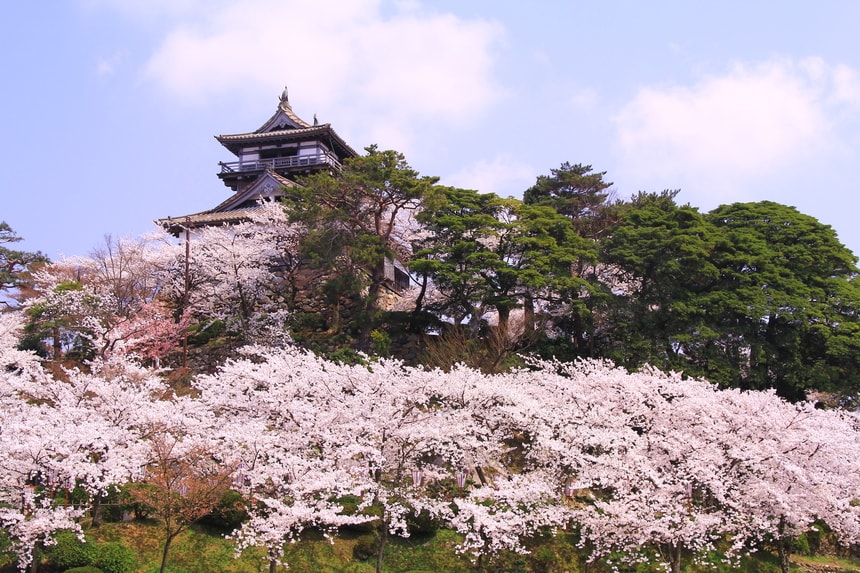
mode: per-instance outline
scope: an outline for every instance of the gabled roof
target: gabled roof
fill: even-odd
[[[332,129],[330,124],[318,124],[315,116],[313,126],[300,118],[294,113],[288,100],[286,87],[280,97],[278,107],[273,116],[254,132],[216,136],[217,140],[229,150],[238,156],[243,147],[251,143],[261,143],[269,141],[296,141],[319,140],[329,144],[330,148],[342,159],[359,155]]]
[[[240,173],[242,181],[226,180],[223,169],[219,175],[229,187],[240,189],[214,208],[194,214],[159,219],[155,222],[177,236],[183,229],[212,225],[233,224],[247,220],[254,211],[260,209],[260,198],[279,198],[283,196],[282,187],[295,187],[300,185],[273,170],[266,161],[253,162],[253,168]],[[238,157],[243,148],[269,142],[286,143],[305,141],[319,141],[328,147],[329,152],[333,152],[339,161],[359,155],[327,124],[317,124],[315,116],[313,126],[297,116],[290,107],[286,87],[279,99],[278,107],[274,115],[258,129],[249,133],[216,136],[217,140]],[[320,167],[337,164],[329,161],[314,162],[315,156],[307,156],[308,164]]]
[[[282,187],[295,187],[299,185],[271,170],[268,170],[245,189],[236,193],[212,209],[194,214],[156,220],[157,224],[165,228],[170,232],[177,234],[182,227],[193,228],[203,226],[223,224],[232,224],[247,220],[252,212],[260,209],[260,199],[274,199],[283,196]]]
[[[177,237],[184,229],[192,229],[200,227],[234,224],[249,220],[252,213],[262,208],[259,204],[251,207],[221,213],[205,212],[177,217],[169,217],[156,220],[155,223]]]
[[[261,143],[269,141],[284,141],[319,140],[329,144],[341,159],[348,157],[354,157],[358,155],[332,128],[330,124],[322,124],[317,126],[259,133],[255,132],[243,134],[222,135],[216,136],[217,140],[229,150],[238,156],[243,147],[251,143]]]
[[[294,128],[311,127],[311,125],[300,118],[294,113],[289,102],[287,88],[285,87],[280,97],[278,108],[273,116],[253,133],[260,133],[285,130]]]
[[[209,211],[212,212],[223,212],[237,209],[250,202],[255,202],[262,198],[269,199],[283,196],[282,187],[296,187],[299,185],[293,181],[282,176],[273,170],[267,168],[265,172],[257,178],[243,190],[237,192]]]

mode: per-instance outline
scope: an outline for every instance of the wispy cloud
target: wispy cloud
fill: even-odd
[[[578,111],[587,112],[593,111],[598,102],[598,94],[594,89],[588,88],[582,88],[574,92],[569,98],[569,102],[572,107]]]
[[[98,59],[96,65],[96,74],[101,77],[115,74],[123,58],[123,53],[116,53],[109,57],[103,57]]]
[[[453,174],[444,177],[440,183],[468,189],[473,189],[483,193],[494,193],[502,197],[513,196],[521,197],[523,191],[535,183],[537,171],[533,167],[507,154],[502,154],[490,160],[482,160]]]
[[[178,98],[194,103],[227,93],[267,91],[278,94],[284,82],[301,87],[302,100],[312,101],[321,109],[343,108],[352,115],[338,118],[365,132],[408,130],[413,123],[455,123],[469,121],[499,98],[500,90],[494,79],[494,48],[505,32],[499,23],[487,20],[459,18],[453,15],[424,9],[416,2],[385,4],[378,0],[322,0],[315,2],[284,0],[245,0],[210,9],[204,22],[193,26],[175,25],[146,64],[145,77]]]
[[[694,178],[711,193],[724,193],[729,200],[741,183],[774,173],[799,160],[813,157],[821,151],[838,149],[840,145],[833,118],[847,109],[860,110],[860,82],[855,71],[844,66],[832,66],[819,59],[795,61],[779,59],[753,65],[736,64],[724,74],[705,77],[692,85],[653,86],[640,88],[634,97],[614,117],[618,149],[627,170],[640,179],[685,182]]]

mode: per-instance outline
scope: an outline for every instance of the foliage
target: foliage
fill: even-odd
[[[599,311],[606,319],[600,328],[599,353],[633,369],[647,363],[666,369],[684,369],[691,345],[708,344],[711,331],[703,325],[708,309],[697,300],[697,295],[719,277],[719,269],[708,259],[716,240],[715,231],[695,208],[675,205],[676,191],[658,194],[639,193],[625,209],[622,220],[612,231],[611,235],[602,245],[602,259],[608,266],[607,272],[613,295]]]
[[[137,560],[133,551],[128,547],[119,542],[104,542],[99,545],[95,565],[105,573],[134,573],[137,565]]]
[[[129,274],[90,261],[47,269],[43,295],[30,306],[30,325],[69,339],[53,348],[89,350],[91,359],[75,368],[46,363],[18,346],[25,318],[21,312],[0,313],[0,524],[20,569],[24,569],[65,530],[79,532],[86,502],[91,504],[93,533],[98,527],[98,504],[114,495],[151,517],[143,567],[165,567],[171,546],[200,539],[201,517],[236,528],[216,551],[254,554],[253,570],[305,563],[322,554],[339,559],[372,552],[378,572],[406,546],[424,548],[443,538],[456,556],[416,558],[409,567],[431,569],[547,570],[556,558],[601,569],[682,571],[719,559],[738,561],[765,548],[776,553],[778,568],[787,572],[792,552],[811,544],[816,529],[846,545],[860,541],[860,483],[855,461],[860,455],[858,414],[801,400],[808,388],[853,389],[857,308],[854,260],[827,227],[789,207],[768,203],[726,205],[708,214],[675,203],[676,193],[643,194],[618,207],[619,221],[601,241],[602,263],[593,263],[594,241],[576,234],[574,224],[547,204],[535,205],[451,188],[425,204],[428,230],[414,267],[438,285],[424,301],[457,322],[430,352],[439,368],[415,367],[332,344],[331,361],[291,345],[280,318],[270,322],[268,277],[262,269],[276,252],[268,252],[242,273],[232,264],[233,285],[219,296],[249,307],[233,310],[208,297],[202,269],[187,276],[198,291],[176,287],[176,244],[130,260],[167,260],[150,284],[137,290]],[[179,325],[183,316],[217,320],[235,338],[255,340],[206,374],[186,373],[190,387],[178,395],[162,376],[119,325],[146,318],[146,306],[158,300],[156,314]],[[626,369],[601,360],[526,359],[513,369],[508,357],[537,334],[585,339],[594,351],[625,362]],[[402,173],[402,158],[374,150],[353,183],[381,194],[376,168],[417,186],[415,172]],[[369,303],[358,316],[378,354],[392,353],[397,342]],[[353,263],[395,252],[362,230]],[[591,321],[580,333],[556,327],[565,313]],[[316,544],[347,530],[374,538]],[[589,261],[599,285],[576,274],[582,261]],[[256,233],[251,225],[225,234],[231,241]],[[367,571],[369,563],[330,566]],[[449,222],[434,229],[432,213]],[[718,384],[693,377],[705,373]]]
[[[716,344],[728,346],[727,340],[745,339],[748,360],[730,362],[732,369],[739,373],[731,384],[749,388],[776,388],[782,395],[792,399],[803,397],[807,389],[857,391],[860,387],[857,357],[860,328],[860,285],[857,281],[856,257],[839,242],[833,229],[790,207],[767,201],[721,206],[707,216],[721,234],[714,256],[716,266],[721,270],[720,281],[709,304],[721,321],[713,329],[720,334]]]
[[[22,240],[5,221],[0,221],[0,291],[4,291],[19,285],[24,274],[37,264],[47,262],[47,257],[40,252],[33,253],[11,249],[5,245],[18,242]]]
[[[379,540],[377,536],[372,534],[367,534],[359,537],[354,544],[352,552],[354,558],[359,561],[366,561],[373,557],[377,554],[379,544]]]
[[[55,567],[65,570],[70,568],[91,565],[96,562],[98,548],[90,541],[84,541],[79,538],[78,534],[70,531],[64,531],[58,533],[55,538],[55,544],[48,548],[47,555],[48,559],[53,563]]]
[[[212,510],[206,515],[197,520],[198,524],[206,526],[227,534],[238,528],[247,519],[248,515],[245,509],[246,502],[241,494],[234,490],[228,490],[222,497]]]
[[[571,312],[585,312],[577,300],[587,289],[587,283],[570,271],[576,260],[593,260],[596,254],[593,247],[575,232],[567,219],[548,206],[529,205],[513,199],[501,199],[495,195],[454,188],[444,188],[444,200],[423,211],[420,217],[426,228],[425,234],[414,241],[415,255],[410,264],[411,269],[433,283],[433,292],[419,295],[419,304],[440,315],[449,316],[454,326],[468,322],[472,336],[476,337],[489,313],[494,313],[501,340],[510,340],[508,351],[526,345],[540,328],[541,321],[536,315],[546,314],[551,307],[563,304],[572,308]],[[515,310],[523,313],[522,331],[515,335],[510,323]]]
[[[161,572],[165,571],[170,547],[176,536],[197,520],[211,513],[222,501],[229,488],[231,468],[222,466],[218,460],[223,456],[211,448],[207,442],[211,437],[193,430],[199,420],[194,420],[195,410],[185,410],[186,418],[174,426],[160,424],[151,429],[151,436],[148,442],[150,456],[140,483],[128,488],[129,494],[138,502],[151,509],[153,515],[160,519],[164,530],[164,545]]]
[[[632,368],[648,363],[667,369],[679,369],[695,376],[704,376],[724,386],[761,389],[774,387],[783,396],[793,400],[803,399],[810,388],[855,394],[858,386],[857,336],[860,331],[860,293],[854,256],[838,241],[832,229],[790,207],[768,202],[726,205],[704,215],[688,205],[678,206],[675,202],[676,191],[659,194],[640,194],[623,210],[623,219],[601,245],[613,294],[598,313],[606,319],[599,332],[600,353]]]
[[[334,274],[333,291],[329,298],[356,295],[366,287],[363,303],[358,310],[371,319],[376,315],[383,286],[386,282],[385,261],[394,259],[408,260],[409,233],[415,230],[412,218],[423,201],[432,200],[438,178],[423,176],[411,168],[402,154],[392,150],[380,150],[375,146],[366,147],[366,155],[348,159],[342,171],[335,175],[325,172],[314,174],[303,181],[304,186],[290,190],[288,209],[292,219],[304,225],[306,230],[300,244],[300,253],[314,265]],[[361,328],[360,345],[363,350],[369,349],[372,321],[367,319]]]
[[[565,162],[557,169],[551,169],[551,176],[539,175],[535,184],[524,192],[523,201],[528,204],[551,206],[560,214],[569,219],[577,234],[588,239],[597,239],[603,234],[614,220],[616,215],[613,201],[612,183],[604,181],[605,172],[593,172],[591,165],[572,164]]]

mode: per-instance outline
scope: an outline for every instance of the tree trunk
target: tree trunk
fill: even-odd
[[[482,485],[483,486],[487,486],[490,484],[489,483],[481,466],[477,466],[476,465],[475,470]]]
[[[527,293],[524,297],[523,309],[524,311],[524,335],[530,340],[536,329],[535,310],[535,305],[534,300],[530,293]]]
[[[60,331],[59,327],[53,327],[52,332],[53,356],[53,360],[58,363],[61,362],[62,357],[60,335]]]
[[[277,560],[274,559],[270,559],[269,564],[269,573],[276,573],[277,564]]]
[[[165,573],[169,550],[171,544],[174,537],[175,537],[176,533],[171,534],[169,533],[166,538],[162,554],[161,566],[160,567],[160,573]]]
[[[35,541],[33,548],[31,557],[32,559],[30,565],[30,573],[38,573],[41,556],[41,552],[40,549],[41,543]]]
[[[792,544],[792,537],[785,534],[785,519],[781,518],[778,528],[778,532],[777,547],[781,573],[789,573],[790,563],[790,559]]]
[[[422,279],[420,290],[415,300],[415,307],[412,314],[418,314],[422,311],[423,307],[424,297],[425,299],[428,283],[428,278],[425,274]]]
[[[101,495],[95,493],[93,496],[91,511],[92,517],[92,527],[96,528],[100,526],[102,522],[102,514],[101,499]]]
[[[380,295],[385,278],[385,261],[383,260],[373,268],[371,275],[371,279],[364,307],[366,313],[360,333],[359,344],[359,348],[364,351],[369,351],[370,347],[371,333],[375,324],[376,313],[379,307],[379,301]]]
[[[671,573],[681,573],[681,566],[682,546],[680,542],[673,544],[670,548],[670,557],[671,561],[670,563]]]
[[[510,307],[503,305],[497,306],[498,316],[498,333],[500,341],[503,345],[507,346],[509,329],[510,313]]]
[[[382,567],[384,551],[388,534],[388,523],[383,512],[383,518],[381,522],[381,526],[379,539],[377,548],[376,563],[376,573],[382,573],[383,571]]]
[[[780,539],[778,543],[778,551],[779,561],[781,573],[789,573],[790,563],[790,558],[791,552],[785,539]]]
[[[572,331],[573,345],[576,350],[578,356],[590,356],[591,354],[590,350],[586,350],[587,344],[585,333],[586,326],[580,310],[574,310],[572,317]]]

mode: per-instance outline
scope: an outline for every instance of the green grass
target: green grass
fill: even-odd
[[[572,573],[583,573],[584,567],[573,538],[567,535],[549,536],[530,542],[530,554],[526,556],[505,554],[485,560],[481,570],[466,557],[458,554],[455,549],[461,538],[456,532],[442,529],[433,534],[415,535],[406,539],[392,537],[386,546],[383,569],[387,573]],[[268,573],[268,565],[263,548],[248,549],[236,559],[232,543],[213,530],[202,527],[193,527],[177,537],[171,548],[168,563],[169,573]],[[353,553],[353,548],[363,539],[368,540],[368,532],[345,533],[331,540],[311,531],[300,542],[286,547],[285,558],[290,568],[278,567],[276,573],[375,573],[375,559],[358,560]],[[87,537],[97,543],[112,541],[124,544],[135,552],[138,564],[137,573],[157,573],[160,565],[163,533],[156,522],[126,522],[122,523],[106,523],[95,529],[85,527]],[[734,564],[707,565],[685,562],[684,573],[779,573],[779,568],[773,555],[763,552]],[[860,560],[801,556],[793,556],[793,573],[860,573]],[[656,573],[662,570],[658,566],[639,565],[619,568],[620,573]],[[0,553],[0,573],[15,572],[14,564]],[[611,569],[597,562],[589,568],[590,573],[608,573]],[[40,570],[44,573],[57,573],[45,562]]]
[[[792,556],[792,562],[802,571],[829,571],[843,573],[860,573],[860,560],[856,559],[848,559],[826,556]]]

